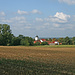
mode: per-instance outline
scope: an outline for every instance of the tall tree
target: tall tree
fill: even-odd
[[[59,43],[63,43],[63,39],[65,38],[60,38],[58,39]]]
[[[71,45],[71,41],[69,37],[68,36],[64,38],[64,41],[66,45]]]
[[[75,37],[73,37],[72,40],[73,45],[75,45]]]
[[[21,42],[20,38],[16,37],[13,37],[12,40],[11,45],[16,46],[20,45],[20,40]]]
[[[19,35],[18,38],[22,40],[23,39],[26,37],[22,35]]]
[[[54,38],[53,37],[52,42],[57,41],[57,40],[58,39]]]
[[[49,39],[50,43],[52,40],[50,37]]]
[[[0,36],[2,37],[1,41],[2,39],[2,44],[5,45],[10,45],[12,37],[11,30],[10,31],[10,26],[6,24],[0,24]]]
[[[30,36],[28,40],[30,46],[33,46],[34,45],[33,40]]]

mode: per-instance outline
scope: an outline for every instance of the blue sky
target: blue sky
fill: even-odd
[[[75,0],[0,0],[0,23],[2,24],[6,24],[10,25],[12,32],[15,36],[19,36],[17,35],[21,34],[25,36],[35,37],[37,35],[40,37],[67,37],[65,36],[74,37],[75,35],[75,8]]]

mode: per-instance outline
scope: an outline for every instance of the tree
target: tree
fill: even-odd
[[[40,46],[40,42],[37,41],[34,45],[38,46],[39,44]]]
[[[41,45],[48,45],[48,42],[42,42]]]
[[[75,45],[75,37],[73,37],[72,40],[73,45]]]
[[[64,43],[67,45],[71,45],[71,41],[69,37],[68,36],[64,38]]]
[[[30,36],[28,40],[30,46],[33,46],[34,45],[33,40]]]
[[[11,45],[14,46],[20,45],[20,39],[17,37],[13,37],[12,40]]]
[[[10,26],[6,24],[0,24],[0,36],[2,39],[1,38],[2,42],[1,41],[2,45],[10,45],[12,37],[11,30],[10,31]]]
[[[27,39],[22,39],[20,43],[22,44],[20,45],[29,46],[29,43]]]
[[[59,43],[63,43],[63,39],[65,38],[60,38],[58,39]]]
[[[2,30],[2,24],[0,24],[0,45],[3,45],[3,41]]]
[[[53,37],[52,42],[57,41],[57,40],[58,39],[54,38]]]
[[[1,33],[0,36],[0,45],[3,45],[3,38]]]
[[[52,40],[50,37],[49,39],[50,43]]]
[[[19,35],[18,38],[21,39],[25,38],[25,36],[21,35]]]

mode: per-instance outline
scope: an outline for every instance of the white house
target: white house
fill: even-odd
[[[56,44],[54,45],[59,45],[59,42],[57,41],[53,42]]]

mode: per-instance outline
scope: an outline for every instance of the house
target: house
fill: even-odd
[[[49,43],[48,44],[52,43],[49,41],[45,41]]]
[[[40,39],[41,42],[46,42],[46,40],[44,39]]]
[[[52,41],[54,42],[50,42],[49,45],[59,45],[59,42],[57,41]]]
[[[57,41],[49,42],[51,41],[46,41],[46,39],[40,39],[40,41],[38,36],[36,36],[35,38],[34,45],[37,41],[38,42],[41,44],[43,42],[48,42],[49,45],[59,45],[59,42]]]
[[[59,42],[58,41],[54,41],[55,45],[59,45]]]

